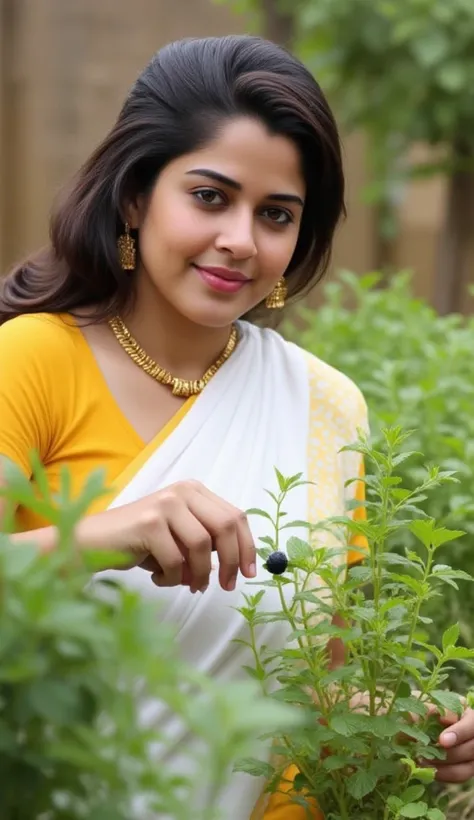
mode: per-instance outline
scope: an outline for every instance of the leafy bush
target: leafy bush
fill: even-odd
[[[310,543],[294,536],[283,545],[286,497],[300,481],[300,475],[287,479],[278,474],[279,486],[269,532],[260,551],[270,569],[272,552],[286,547],[289,560],[288,568],[267,582],[253,582],[264,589],[246,597],[246,605],[240,609],[250,626],[250,642],[256,661],[253,673],[276,700],[298,704],[309,716],[304,727],[290,728],[278,739],[279,764],[268,770],[271,791],[277,789],[288,764],[295,763],[299,771],[295,782],[296,800],[303,805],[315,799],[327,820],[398,820],[406,817],[445,820],[445,798],[429,787],[435,776],[434,767],[419,768],[419,761],[443,759],[446,753],[435,744],[441,729],[434,707],[461,713],[463,708],[459,696],[444,688],[450,667],[457,660],[473,666],[474,650],[458,646],[459,625],[447,623],[441,637],[430,641],[425,632],[430,622],[425,605],[440,598],[446,585],[461,579],[472,585],[472,577],[439,561],[440,547],[464,535],[439,526],[417,506],[432,492],[453,482],[452,474],[433,467],[425,471],[422,481],[410,491],[397,473],[410,457],[402,447],[407,438],[398,427],[383,431],[383,446],[377,451],[363,439],[349,448],[363,454],[367,464],[367,521],[354,522],[350,516],[335,517],[314,527]],[[255,637],[261,625],[283,616],[291,629],[287,646],[280,650],[259,649]],[[347,531],[367,537],[370,551],[364,564],[347,570]],[[420,546],[418,553],[408,548],[401,555],[388,551],[388,542],[408,531]],[[328,639],[342,639],[347,649],[346,662],[330,669]],[[265,591],[269,586],[278,588],[281,605],[277,612],[265,611]],[[329,549],[317,533],[326,528],[333,530],[335,547]],[[245,761],[240,768],[250,772],[259,771],[255,761]],[[268,520],[268,511],[254,511]],[[341,616],[345,625],[338,625],[337,616]],[[280,686],[268,686],[275,679]]]
[[[283,329],[286,335],[351,377],[363,391],[368,403],[374,442],[380,441],[381,428],[395,424],[414,432],[410,440],[410,448],[420,453],[398,467],[405,487],[414,487],[419,482],[425,462],[439,464],[443,470],[455,470],[459,484],[440,484],[423,504],[425,512],[445,526],[463,530],[468,534],[457,544],[453,563],[472,573],[474,568],[474,319],[454,315],[439,317],[427,303],[413,297],[408,273],[395,276],[384,288],[377,288],[379,277],[376,273],[361,278],[344,271],[336,281],[324,286],[324,306],[317,310],[304,309]],[[472,646],[474,638],[474,590],[460,581],[459,589],[451,586],[445,591],[444,602],[437,602],[435,616],[437,629],[442,629],[447,622],[460,621],[462,641]],[[397,533],[397,546],[411,547],[415,544],[413,533]],[[462,686],[463,682],[453,677],[453,685]]]
[[[3,820],[127,820],[133,817],[166,816],[174,820],[194,819],[208,820],[219,817],[216,803],[234,758],[251,751],[257,734],[296,719],[292,710],[262,697],[254,681],[218,686],[185,665],[177,655],[172,632],[160,622],[156,608],[135,593],[109,581],[90,581],[92,571],[103,568],[111,559],[93,551],[80,557],[74,551],[71,537],[76,523],[101,489],[100,477],[92,476],[80,498],[71,500],[66,473],[59,499],[50,499],[43,471],[36,466],[36,477],[44,497],[36,497],[28,481],[14,468],[8,470],[8,488],[2,492],[11,506],[19,502],[44,514],[60,528],[60,547],[55,553],[42,557],[34,546],[13,544],[6,535],[0,536],[0,815]],[[187,752],[189,775],[172,772],[154,763],[150,744],[167,742],[141,720],[140,704],[147,695],[165,702],[200,742],[198,753]]]

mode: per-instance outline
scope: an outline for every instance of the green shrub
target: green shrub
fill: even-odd
[[[215,804],[235,758],[250,753],[256,734],[295,720],[294,712],[262,697],[254,681],[219,686],[185,665],[176,652],[172,632],[160,623],[157,608],[137,594],[111,582],[90,581],[92,572],[106,566],[105,556],[94,552],[79,557],[72,548],[72,529],[101,489],[100,477],[93,476],[79,499],[70,499],[66,473],[59,499],[50,499],[41,468],[36,467],[36,477],[45,494],[36,498],[28,482],[16,469],[8,468],[8,488],[2,492],[10,504],[21,502],[54,519],[61,534],[60,548],[53,554],[41,557],[34,546],[13,544],[6,535],[0,536],[0,817],[4,820],[123,820],[165,815],[175,820],[192,820],[212,820],[219,817]],[[188,753],[190,776],[180,776],[154,763],[149,744],[166,740],[140,722],[140,702],[147,695],[165,702],[201,742],[198,754]],[[135,802],[138,794],[141,802],[138,811]]]
[[[440,318],[429,305],[413,296],[409,274],[400,273],[383,288],[376,287],[380,277],[376,274],[360,278],[344,271],[336,281],[324,286],[324,306],[317,310],[304,309],[284,329],[285,335],[348,375],[360,386],[368,402],[374,443],[378,442],[381,428],[395,424],[414,432],[410,440],[410,449],[419,451],[419,455],[399,466],[404,486],[413,487],[420,481],[424,463],[436,463],[446,470],[455,470],[460,483],[440,485],[425,501],[424,508],[428,515],[450,528],[461,529],[467,533],[457,546],[451,562],[472,574],[474,565],[474,319],[453,315]],[[443,606],[437,603],[435,617],[438,630],[447,622],[459,621],[462,639],[470,646],[474,640],[474,591],[461,582],[459,588],[450,587],[445,593]],[[398,546],[413,546],[414,540],[411,533],[397,534]],[[453,678],[453,685],[462,686],[462,680]]]
[[[311,543],[295,537],[286,538],[286,498],[300,482],[300,476],[278,478],[272,511],[252,511],[266,519],[269,529],[260,552],[270,570],[279,550],[286,550],[289,561],[271,580],[252,582],[264,589],[247,597],[241,611],[248,623],[255,664],[251,672],[277,700],[297,704],[308,717],[304,727],[291,728],[279,737],[277,749],[280,760],[270,772],[270,790],[276,790],[288,763],[295,763],[299,771],[295,782],[296,800],[304,806],[309,798],[316,799],[326,820],[398,820],[411,817],[444,820],[447,798],[431,787],[436,769],[419,767],[419,760],[435,761],[446,756],[437,744],[441,726],[433,706],[443,715],[445,709],[461,714],[463,709],[459,696],[445,688],[449,670],[455,660],[473,667],[474,649],[458,646],[459,624],[446,623],[443,633],[430,640],[425,633],[430,621],[426,608],[430,601],[438,601],[446,586],[462,578],[472,586],[472,577],[439,561],[441,547],[464,536],[462,532],[440,527],[419,508],[419,502],[453,480],[451,473],[431,466],[412,492],[404,486],[398,472],[410,457],[403,445],[408,437],[397,427],[383,431],[383,446],[377,451],[364,438],[350,448],[365,455],[367,466],[367,521],[357,522],[344,515],[313,526]],[[259,646],[255,638],[262,624],[285,618],[291,631],[287,646],[275,651]],[[367,537],[369,548],[366,562],[347,571],[347,531]],[[342,639],[348,651],[344,664],[331,669],[329,664],[328,639]],[[419,544],[418,552],[406,548],[401,555],[388,550],[388,542],[408,531]],[[281,604],[273,612],[266,608],[266,588],[277,587]],[[321,528],[330,528],[336,537],[330,549],[320,538]],[[256,761],[241,763],[243,771],[258,772]]]

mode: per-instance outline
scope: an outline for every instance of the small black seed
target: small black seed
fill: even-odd
[[[285,553],[281,551],[274,551],[268,558],[266,562],[265,567],[269,572],[275,575],[279,575],[284,573],[288,566],[288,559]]]

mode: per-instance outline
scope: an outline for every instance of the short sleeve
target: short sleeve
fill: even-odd
[[[57,418],[54,405],[62,390],[60,383],[67,365],[65,346],[57,324],[48,320],[47,315],[22,316],[9,320],[0,327],[0,454],[12,460],[30,477],[30,459],[32,451],[37,451],[43,461],[50,447]]]

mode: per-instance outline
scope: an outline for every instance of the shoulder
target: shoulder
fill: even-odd
[[[31,363],[35,362],[46,368],[57,362],[64,361],[76,348],[78,340],[78,330],[72,318],[64,314],[59,315],[43,313],[26,314],[12,319],[0,326],[0,356],[3,360],[7,356],[18,363],[20,359],[25,358]]]
[[[72,318],[66,315],[56,315],[40,313],[19,316],[4,323],[0,328],[0,390],[2,394],[25,396],[28,400],[48,406],[53,399],[56,404],[59,397],[71,391],[77,374],[84,369],[80,366],[81,350],[81,335]]]
[[[42,314],[28,314],[12,319],[0,326],[0,419],[0,452],[18,464],[28,475],[30,469],[29,456],[32,449],[37,449],[42,459],[47,454],[57,432],[61,427],[68,398],[73,395],[74,375],[77,370],[74,354],[74,325],[69,326],[65,317]]]
[[[77,329],[74,320],[66,314],[34,313],[21,315],[9,320],[0,326],[0,340],[7,339],[14,339],[19,341],[23,339],[27,342],[35,340],[44,343],[57,340],[64,341],[67,337],[72,339]]]

